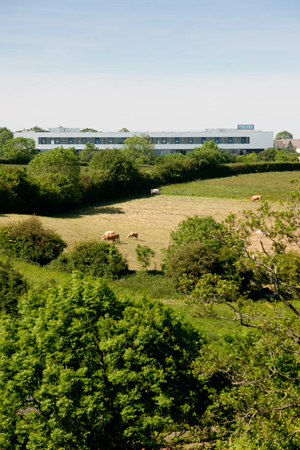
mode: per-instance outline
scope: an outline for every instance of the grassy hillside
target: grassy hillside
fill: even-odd
[[[284,198],[290,192],[291,188],[290,180],[298,177],[300,180],[300,173],[294,172],[271,172],[267,173],[262,173],[242,175],[225,178],[195,181],[190,183],[176,184],[166,186],[162,189],[164,194],[171,195],[197,196],[219,198],[228,198],[249,200],[253,194],[261,194],[264,200],[269,201],[277,201]]]

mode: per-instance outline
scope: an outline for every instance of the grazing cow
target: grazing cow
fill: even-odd
[[[130,232],[127,237],[127,239],[132,237],[136,237],[134,238],[138,239],[138,232]]]
[[[159,189],[151,189],[151,195],[160,195],[161,193]]]
[[[109,241],[116,242],[120,243],[120,238],[119,234],[114,232],[115,233],[109,233],[104,235],[102,239],[103,240]]]
[[[114,231],[107,231],[103,234],[102,238],[102,242],[104,240],[106,239],[104,239],[107,234],[113,234],[116,232]]]
[[[261,195],[254,195],[253,197],[252,195],[251,202],[257,201],[261,201],[262,197]]]

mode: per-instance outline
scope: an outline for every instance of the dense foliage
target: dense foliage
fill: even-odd
[[[26,164],[30,162],[39,152],[35,147],[35,141],[32,139],[28,139],[21,137],[18,138],[7,140],[3,146],[2,151],[5,157],[12,162],[18,164]]]
[[[176,230],[171,233],[170,240],[170,245],[164,251],[164,268],[166,275],[172,278],[179,289],[189,290],[194,286],[203,275],[208,273],[221,274],[229,278],[240,278],[243,274],[238,270],[237,263],[239,256],[239,249],[241,243],[236,242],[237,247],[235,248],[225,243],[224,238],[226,231],[223,225],[217,222],[211,217],[200,217],[197,216],[188,218],[179,224]]]
[[[14,315],[16,315],[18,310],[18,303],[19,299],[27,290],[27,284],[24,278],[18,271],[14,269],[9,261],[4,262],[0,262],[0,313],[4,313]]]
[[[35,217],[31,217],[26,219],[15,222],[5,226],[0,226],[0,251],[5,253],[7,256],[19,258],[28,261],[37,263],[41,265],[47,264],[52,260],[58,257],[63,251],[66,246],[66,244],[57,233],[49,229],[45,229],[39,219]]]
[[[300,284],[299,257],[300,237],[300,190],[296,187],[287,203],[278,211],[273,209],[265,202],[255,210],[244,211],[241,219],[237,220],[235,216],[229,216],[224,226],[228,229],[224,237],[228,245],[234,246],[242,241],[241,264],[254,274],[254,280],[262,286],[268,288],[264,301],[254,303],[247,290],[242,290],[240,284],[234,280],[219,274],[205,274],[196,284],[190,298],[194,300],[201,314],[236,322],[246,329],[252,331],[224,336],[223,342],[217,348],[207,347],[199,361],[198,371],[200,379],[209,381],[213,377],[222,377],[227,380],[226,388],[220,390],[215,397],[215,403],[207,410],[206,424],[215,422],[211,430],[217,439],[225,440],[218,448],[242,449],[294,450],[300,446],[299,434],[299,402],[300,384],[299,369],[300,317],[299,304]],[[261,235],[260,248],[256,249],[251,246],[251,238],[258,230]],[[233,445],[228,445],[228,437]],[[216,423],[213,418],[219,417]]]
[[[56,261],[52,263],[52,267],[54,267],[71,272],[74,270],[79,270],[84,274],[98,277],[111,278],[117,278],[125,274],[128,270],[128,264],[126,260],[115,245],[95,240],[96,241],[87,241],[79,243],[69,252],[64,254]]]
[[[0,329],[0,386],[2,394],[0,400],[0,447],[4,450],[30,449],[99,450],[155,448],[159,444],[163,444],[163,435],[197,422],[205,409],[207,398],[201,384],[193,374],[192,365],[203,344],[203,337],[171,310],[158,302],[125,300],[117,299],[109,287],[102,281],[85,282],[79,274],[74,273],[71,281],[63,286],[40,292],[32,291],[22,299],[19,321],[2,318]]]
[[[61,147],[50,150],[40,154],[29,163],[27,171],[32,182],[39,190],[39,195],[40,199],[39,206],[39,211],[46,213],[53,210],[56,211],[65,210],[79,204],[81,200],[80,177],[80,168],[79,159],[74,149],[65,149]]]

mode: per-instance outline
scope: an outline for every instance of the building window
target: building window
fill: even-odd
[[[41,144],[46,144],[46,138],[41,138]]]
[[[232,137],[228,137],[228,143],[231,144],[233,143],[233,138]]]
[[[95,138],[95,144],[100,144],[100,138]]]
[[[201,143],[204,144],[206,140],[206,138],[204,137],[201,138]]]
[[[167,144],[167,138],[162,138],[162,144]]]
[[[109,138],[109,144],[113,144],[113,138]]]
[[[242,137],[241,139],[241,143],[244,144],[248,143],[246,141],[246,137]]]
[[[60,138],[55,138],[55,144],[60,144]]]
[[[180,138],[175,138],[175,144],[179,144],[180,142]]]
[[[73,144],[73,138],[68,138],[68,144]]]
[[[77,141],[78,144],[82,144],[82,138],[78,138]]]
[[[218,137],[215,138],[215,143],[219,144],[220,142],[220,138]]]
[[[188,138],[188,144],[193,144],[193,138]]]

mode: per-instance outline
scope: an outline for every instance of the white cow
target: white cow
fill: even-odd
[[[158,189],[151,189],[151,195],[160,195],[161,193],[162,192]]]

